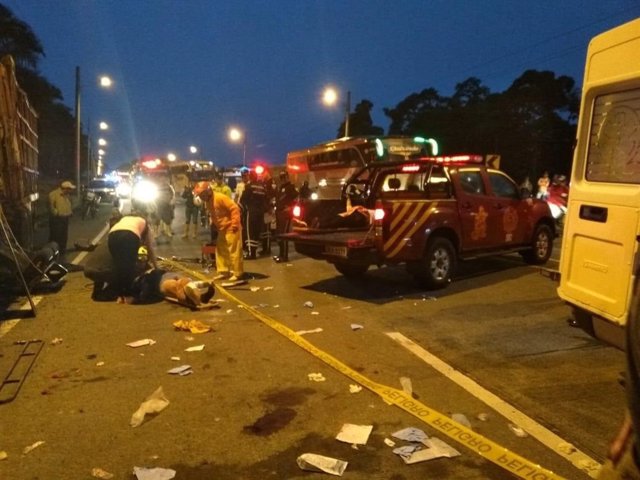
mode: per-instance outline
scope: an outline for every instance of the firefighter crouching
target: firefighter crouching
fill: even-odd
[[[276,198],[276,230],[278,235],[286,233],[290,230],[291,218],[291,210],[295,201],[298,196],[298,192],[295,186],[292,184],[286,171],[282,171],[279,175],[280,182],[277,189]],[[288,241],[278,238],[279,251],[279,255],[273,257],[274,261],[279,263],[288,261]]]

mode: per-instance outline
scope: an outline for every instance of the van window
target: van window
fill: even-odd
[[[624,183],[640,184],[640,150],[637,146],[640,142],[640,88],[598,96],[595,100],[587,155],[586,170],[586,179],[595,182]]]

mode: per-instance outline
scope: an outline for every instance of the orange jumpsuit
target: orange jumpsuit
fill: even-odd
[[[219,232],[216,245],[216,267],[218,274],[227,274],[230,272],[235,276],[240,278],[243,274],[243,263],[242,240],[240,207],[226,195],[214,192],[207,204],[207,209],[210,213],[210,222],[216,227]]]

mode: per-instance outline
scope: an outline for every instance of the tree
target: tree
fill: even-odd
[[[366,99],[364,99],[356,105],[353,113],[349,113],[349,136],[376,135],[384,135],[384,128],[374,125],[371,116],[371,111],[373,107],[373,103]],[[345,136],[345,123],[343,120],[338,130],[338,138]]]
[[[0,57],[8,54],[12,55],[17,65],[24,67],[35,69],[41,56],[44,56],[44,51],[39,40],[32,30],[30,26],[16,17],[11,10],[2,4],[0,4]]]

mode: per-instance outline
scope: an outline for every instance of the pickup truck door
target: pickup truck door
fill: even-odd
[[[487,173],[493,196],[493,207],[495,211],[496,218],[495,247],[506,247],[510,245],[522,245],[527,240],[527,225],[526,220],[531,216],[532,202],[528,202],[527,199],[522,199],[517,185],[506,175],[500,171],[490,170]]]
[[[460,168],[452,178],[454,182],[462,231],[461,239],[462,249],[467,251],[494,247],[496,240],[497,219],[494,196],[488,194],[482,171],[478,168]]]

